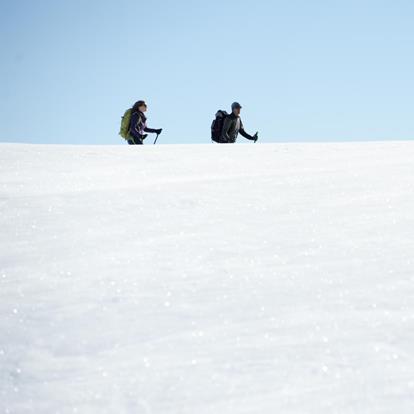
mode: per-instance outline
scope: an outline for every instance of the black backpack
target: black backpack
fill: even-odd
[[[216,116],[212,123],[211,128],[211,137],[213,141],[218,143],[222,143],[222,140],[221,140],[224,123],[224,121],[229,114],[226,111],[220,110],[216,113]]]

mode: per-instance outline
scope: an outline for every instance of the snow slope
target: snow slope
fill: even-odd
[[[151,414],[258,413],[414,413],[414,143],[387,143],[110,147],[0,145],[0,413],[138,413]]]

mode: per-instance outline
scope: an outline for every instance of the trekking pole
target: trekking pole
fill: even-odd
[[[154,142],[154,146],[156,144],[159,136],[159,135],[158,133]]]

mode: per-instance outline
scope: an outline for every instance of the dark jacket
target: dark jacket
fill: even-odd
[[[156,133],[157,130],[147,127],[147,119],[144,113],[140,111],[136,111],[132,113],[131,118],[130,130],[129,133],[134,140],[134,141],[138,141],[142,142],[144,138],[144,133]]]
[[[239,133],[245,138],[251,140],[255,139],[245,131],[240,117],[235,115],[234,113],[229,114],[224,121],[221,141],[224,143],[235,143],[236,140]]]

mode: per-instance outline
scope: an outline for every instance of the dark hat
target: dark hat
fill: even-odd
[[[238,102],[234,102],[231,107],[233,109],[231,110],[237,109],[241,109],[242,107]]]
[[[142,100],[138,101],[135,105],[137,107],[143,106],[143,105],[147,106],[146,102]]]

